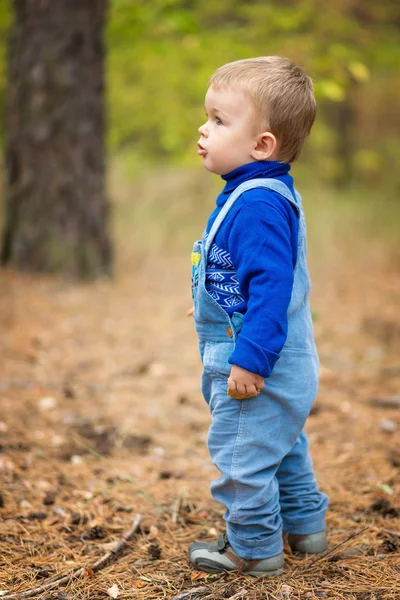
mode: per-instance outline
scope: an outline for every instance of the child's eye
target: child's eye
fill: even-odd
[[[218,125],[222,125],[223,123],[221,119],[217,117],[216,118],[216,124]]]

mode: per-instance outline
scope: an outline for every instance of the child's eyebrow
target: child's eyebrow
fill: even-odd
[[[210,110],[211,113],[212,111],[215,115],[217,113],[221,115],[225,118],[228,118],[228,114],[226,113],[217,105],[218,106],[212,106]],[[205,106],[205,108],[207,114],[207,110]]]

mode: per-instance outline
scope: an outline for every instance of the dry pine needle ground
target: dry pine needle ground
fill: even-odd
[[[209,417],[198,390],[200,369],[192,323],[183,316],[190,302],[187,286],[188,266],[178,258],[165,269],[159,261],[114,282],[77,285],[1,272],[0,286],[7,291],[0,300],[2,379],[0,383],[0,590],[2,595],[27,591],[84,568],[79,576],[58,587],[40,592],[37,597],[51,599],[155,598],[304,600],[309,599],[383,600],[400,599],[400,457],[399,431],[400,348],[399,281],[394,265],[369,263],[369,269],[357,268],[358,278],[354,286],[354,270],[343,268],[338,279],[317,272],[313,301],[318,316],[316,333],[322,365],[320,393],[307,427],[320,486],[330,495],[329,526],[331,552],[324,557],[303,559],[286,552],[287,568],[280,578],[261,581],[235,574],[214,576],[193,572],[186,560],[187,549],[192,539],[211,539],[223,530],[222,509],[209,498],[208,485],[214,474],[205,446]],[[139,529],[107,566],[96,572],[90,566],[107,554],[128,531],[137,512],[142,518]],[[160,286],[165,294],[160,306],[158,293]]]

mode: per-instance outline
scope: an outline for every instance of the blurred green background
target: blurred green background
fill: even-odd
[[[185,228],[185,239],[197,232],[211,206],[220,182],[202,172],[196,153],[197,129],[204,119],[203,100],[208,78],[217,67],[228,61],[257,55],[280,54],[291,58],[304,67],[314,80],[319,109],[316,124],[299,163],[294,166],[294,173],[307,201],[312,205],[324,202],[324,214],[345,210],[336,219],[351,228],[354,221],[365,235],[383,229],[389,238],[398,232],[399,218],[400,160],[400,3],[391,0],[334,0],[328,3],[317,0],[284,0],[269,2],[253,0],[220,0],[216,3],[192,0],[111,0],[107,30],[107,84],[109,180],[111,198],[116,201],[115,221],[118,232],[132,232],[132,225],[146,221],[157,234],[158,246],[162,246],[172,223]],[[0,0],[0,111],[3,111],[6,80],[6,41],[11,19],[11,2]],[[134,243],[139,247],[148,237],[139,226]],[[154,182],[155,173],[158,181],[165,179],[162,188]],[[183,206],[182,195],[188,198]]]

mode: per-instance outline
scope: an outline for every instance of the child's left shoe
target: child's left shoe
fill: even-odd
[[[293,552],[301,554],[316,554],[324,552],[328,547],[328,542],[326,533],[326,529],[321,531],[313,534],[304,535],[288,534],[287,535],[288,544]]]
[[[270,577],[279,575],[283,573],[284,559],[283,552],[271,558],[247,560],[239,557],[230,545],[225,533],[218,538],[216,542],[194,542],[189,549],[189,561],[195,566],[197,570],[209,573],[217,573],[236,570],[255,577]]]

